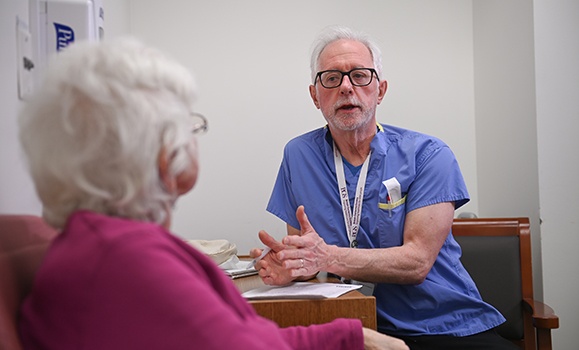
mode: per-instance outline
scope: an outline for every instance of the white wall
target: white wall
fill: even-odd
[[[535,297],[546,302],[553,307],[560,318],[560,329],[553,331],[553,344],[555,349],[576,349],[576,332],[579,328],[579,304],[574,300],[579,293],[579,276],[576,271],[579,261],[575,248],[579,245],[577,214],[579,210],[579,186],[576,181],[579,176],[579,158],[574,154],[579,147],[577,135],[579,128],[579,66],[579,3],[572,0],[510,0],[474,0],[475,97],[479,207],[480,216],[522,215],[531,217]]]
[[[150,43],[171,53],[195,72],[200,89],[198,109],[209,118],[210,132],[201,138],[201,175],[197,188],[178,203],[174,226],[175,231],[184,236],[205,239],[220,237],[234,241],[242,254],[258,244],[257,231],[265,229],[280,238],[285,232],[285,225],[265,210],[281,159],[283,146],[291,138],[324,124],[323,117],[315,108],[308,95],[310,45],[321,29],[330,24],[346,24],[368,32],[377,38],[383,50],[385,75],[390,87],[385,99],[378,111],[378,120],[436,135],[450,144],[458,158],[474,200],[463,209],[477,213],[477,201],[473,93],[472,8],[469,1],[358,1],[354,12],[351,1],[293,1],[282,5],[267,0],[246,2],[232,1],[207,2],[139,0],[131,2],[131,32]]]
[[[521,216],[530,217],[533,255],[534,279],[534,289],[537,296],[542,299],[542,269],[539,210],[537,140],[535,93],[534,39],[533,30],[533,3],[527,0],[474,0],[474,46],[476,126],[477,162],[479,198],[479,216],[484,217]]]
[[[561,329],[554,332],[554,349],[576,349],[579,326],[579,303],[575,300],[579,294],[579,255],[576,250],[579,245],[579,186],[577,182],[579,178],[579,136],[579,2],[572,0],[534,0],[537,113],[539,169],[539,184],[541,203],[544,298],[556,311],[560,318]]]
[[[32,182],[26,174],[20,151],[17,135],[17,127],[16,116],[21,104],[18,98],[17,81],[16,20],[18,16],[28,23],[28,9],[27,2],[20,0],[0,0],[0,7],[0,68],[0,181],[0,213],[12,213],[27,212],[39,214],[41,207],[35,195]]]

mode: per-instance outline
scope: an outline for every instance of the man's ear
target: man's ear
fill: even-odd
[[[160,181],[161,181],[168,193],[175,193],[177,186],[176,179],[172,176],[171,176],[169,171],[170,157],[167,153],[165,147],[162,147],[159,152],[157,161],[159,176]]]
[[[309,88],[310,95],[317,109],[320,109],[320,105],[318,99],[317,100],[317,95],[316,90],[314,85],[310,85]]]
[[[379,82],[379,88],[378,95],[377,104],[380,104],[382,101],[386,93],[388,86],[388,84],[386,80],[383,80]]]

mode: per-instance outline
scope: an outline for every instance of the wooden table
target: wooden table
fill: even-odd
[[[300,325],[305,326],[313,324],[327,323],[337,318],[356,318],[360,319],[365,327],[373,329],[377,328],[376,319],[376,302],[374,296],[366,296],[357,291],[351,291],[337,298],[317,299],[279,299],[257,300],[249,300],[250,304],[254,307],[258,314],[275,322],[281,327],[295,326]],[[257,275],[240,278],[233,280],[241,293],[254,289],[265,285]],[[341,283],[338,279],[332,278],[328,278],[325,274],[321,273],[311,282],[322,282]]]

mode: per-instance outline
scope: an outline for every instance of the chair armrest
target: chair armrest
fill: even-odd
[[[553,309],[548,305],[533,299],[525,298],[523,300],[527,308],[529,308],[532,314],[533,323],[536,328],[545,329],[554,329],[559,328],[559,317],[555,314]]]

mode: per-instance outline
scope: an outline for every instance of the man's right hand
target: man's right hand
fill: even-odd
[[[270,285],[284,285],[293,281],[295,279],[291,275],[291,271],[285,268],[277,257],[277,253],[285,249],[290,249],[267,233],[265,230],[261,230],[258,235],[260,239],[264,244],[272,249],[263,259],[256,263],[255,268],[258,272],[259,275],[265,284]],[[257,248],[255,248],[250,251],[250,255],[253,259],[261,254],[262,250]]]

